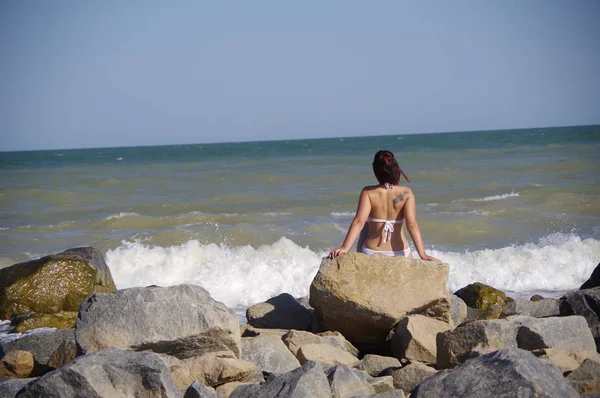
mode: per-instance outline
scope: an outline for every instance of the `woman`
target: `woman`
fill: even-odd
[[[412,257],[408,242],[403,233],[402,229],[404,222],[420,258],[429,261],[441,261],[426,254],[416,216],[416,209],[415,198],[410,188],[398,185],[401,174],[407,181],[411,181],[400,168],[392,152],[383,150],[376,153],[373,163],[373,171],[380,185],[366,186],[361,192],[357,212],[350,226],[342,247],[335,249],[329,254],[329,258],[333,258],[344,252],[348,252],[368,221],[368,231],[362,243],[363,237],[359,240],[359,251],[367,255],[380,254],[391,256],[399,256]]]

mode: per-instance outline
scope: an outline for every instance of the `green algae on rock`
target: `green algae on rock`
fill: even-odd
[[[82,301],[94,293],[115,292],[116,288],[109,269],[101,252],[97,249],[90,247],[70,249],[61,253],[22,263],[16,264],[0,270],[0,319],[10,319],[16,316],[30,313],[55,314],[66,312],[77,312]],[[35,327],[70,327],[74,326],[74,320],[67,326],[63,323],[56,321],[72,317],[63,315],[57,317],[46,317],[51,324],[45,325],[40,324]]]
[[[492,306],[497,305],[503,307],[510,300],[504,292],[487,285],[477,282],[465,287],[455,292],[454,294],[464,300],[465,303],[470,307],[485,310]]]

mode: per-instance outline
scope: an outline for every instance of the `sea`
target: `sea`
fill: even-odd
[[[412,182],[402,182],[413,190],[417,203],[417,218],[428,253],[449,264],[448,286],[451,292],[477,281],[499,288],[517,298],[537,293],[554,298],[583,284],[600,260],[600,125],[494,131],[483,131],[227,143],[10,152],[0,152],[0,268],[77,247],[92,246],[102,251],[118,288],[153,285],[165,286],[188,283],[204,286],[214,298],[241,314],[251,305],[284,292],[304,298],[322,260],[333,248],[339,247],[354,216],[361,187],[376,183],[371,165],[376,150],[391,150]]]

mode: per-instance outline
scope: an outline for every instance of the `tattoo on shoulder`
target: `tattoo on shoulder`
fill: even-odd
[[[395,199],[393,199],[393,204],[397,204],[401,202],[405,199],[406,195],[408,195],[408,191],[403,191],[399,193]]]

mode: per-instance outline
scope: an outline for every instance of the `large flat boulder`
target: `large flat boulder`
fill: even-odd
[[[101,252],[94,248],[87,247],[70,249],[62,253],[48,256],[42,258],[0,269],[0,319],[11,319],[16,316],[33,312],[44,314],[70,313],[77,312],[82,301],[94,293],[105,292],[114,292],[116,288],[109,269]],[[53,323],[48,325],[38,322],[33,327],[73,327],[75,318],[71,318],[70,323],[62,323],[54,317],[45,317],[47,321]],[[21,331],[25,330],[22,326]]]
[[[518,397],[576,398],[580,395],[573,389],[557,368],[542,361],[529,352],[521,349],[510,348],[493,352],[471,360],[456,369],[441,371],[421,382],[411,393],[411,398],[434,397],[463,397],[467,398]]]
[[[529,350],[533,350],[545,348],[560,348],[571,351],[581,351],[594,349],[595,345],[590,331],[584,319],[578,316],[562,317],[538,318],[526,316],[512,316],[505,319],[477,321],[466,324],[456,329],[439,334],[437,341],[437,365],[438,369],[454,367],[467,360],[497,350],[507,348],[519,348]]]
[[[516,299],[507,303],[503,308],[502,313],[502,317],[506,317],[516,315],[525,315],[535,317],[543,317],[558,316],[560,315],[559,306],[559,302],[557,299],[549,298],[545,298],[540,300],[535,301],[520,299]]]
[[[117,348],[138,351],[151,351],[172,356],[181,359],[202,355],[211,352],[232,351],[238,358],[241,352],[241,338],[237,316],[222,303],[214,300],[206,290],[199,286],[191,285],[179,285],[170,287],[153,287],[124,289],[111,294],[96,294],[82,303],[77,322],[76,341],[81,352],[88,353],[110,348]]]
[[[19,398],[52,397],[176,397],[180,396],[163,361],[155,354],[147,352],[137,352],[109,349],[79,357],[68,365],[47,374],[27,386],[19,392]]]
[[[398,257],[369,256],[359,253],[345,253],[333,259],[323,259],[319,270],[310,287],[310,305],[314,308],[318,318],[325,329],[339,331],[352,343],[377,344],[383,343],[394,325],[407,314],[421,314],[448,323],[450,322],[450,299],[447,287],[448,265]]]
[[[592,332],[596,345],[597,352],[600,352],[600,287],[595,287],[577,291],[566,293],[559,301],[560,316],[577,315],[583,316]]]
[[[214,387],[231,382],[238,381],[243,381],[248,377],[256,370],[256,366],[252,363],[243,359],[238,358],[230,351],[225,351],[220,353],[210,353],[197,357],[188,358],[181,360],[169,367],[171,376],[176,386],[180,390],[184,390],[197,380],[207,386]]]
[[[359,356],[359,350],[346,340],[343,335],[338,332],[325,332],[317,334],[314,334],[310,332],[294,330],[291,330],[283,336],[282,339],[287,348],[296,356],[298,351],[303,345],[310,344],[321,344],[319,343],[328,344],[347,352],[354,356]]]

